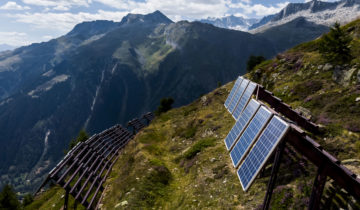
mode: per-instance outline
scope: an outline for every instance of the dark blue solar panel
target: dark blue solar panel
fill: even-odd
[[[241,183],[243,189],[245,192],[249,188],[253,181],[260,171],[266,162],[289,128],[289,125],[278,117],[279,116],[274,116],[269,123],[260,136],[258,140],[241,165],[237,173]]]
[[[232,113],[240,99],[248,84],[249,84],[249,80],[245,79],[243,79],[241,84],[237,91],[235,93],[229,105],[228,110],[231,114]]]
[[[233,114],[233,117],[237,120],[243,110],[250,99],[257,86],[257,84],[252,82],[251,81],[248,85],[239,102],[232,114]]]
[[[242,77],[238,77],[238,78],[235,83],[228,97],[225,102],[225,104],[224,104],[226,108],[227,108],[231,101],[234,95],[234,94],[237,90],[241,83],[243,79]]]
[[[265,126],[273,114],[263,106],[261,106],[258,110],[246,129],[245,130],[235,145],[230,153],[230,156],[234,165],[234,167],[237,167],[255,141],[257,137]]]
[[[252,99],[251,100],[246,107],[244,111],[240,116],[231,130],[227,136],[224,141],[227,148],[229,150],[232,148],[236,141],[242,133],[243,130],[247,125],[255,113],[258,109],[260,105],[256,100]]]

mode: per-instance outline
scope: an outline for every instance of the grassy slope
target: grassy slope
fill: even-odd
[[[101,205],[103,209],[130,209],[137,208],[168,209],[221,208],[228,209],[257,208],[262,202],[271,168],[267,167],[263,177],[255,180],[254,184],[247,193],[243,192],[224,145],[223,140],[235,122],[222,105],[234,83],[229,83],[187,106],[174,109],[158,117],[152,124],[137,135],[134,140],[129,143],[121,157],[115,165],[108,181],[103,200]],[[325,148],[342,160],[352,170],[359,174],[360,144],[359,140],[360,118],[360,102],[355,103],[355,98],[360,96],[360,85],[356,78],[359,70],[360,40],[360,20],[350,24],[345,27],[354,38],[352,45],[352,51],[354,58],[348,66],[340,67],[348,73],[350,69],[355,68],[348,79],[335,81],[333,77],[334,69],[324,70],[318,66],[327,64],[317,51],[317,40],[299,46],[281,55],[256,67],[254,71],[247,76],[252,80],[261,84],[295,108],[303,107],[311,112],[312,120],[323,125],[325,130],[323,135],[315,137]],[[306,168],[305,172],[295,163],[299,161],[285,156],[282,162],[277,184],[272,199],[272,209],[302,208],[306,205],[316,169],[310,163]],[[61,202],[61,190],[55,188],[57,193],[51,197],[52,189],[37,198],[33,205],[48,207]]]
[[[227,208],[255,208],[262,202],[266,186],[270,169],[265,172],[266,177],[258,179],[247,194],[242,191],[240,184],[225,147],[223,140],[235,122],[223,105],[225,100],[232,85],[231,83],[207,95],[187,106],[171,110],[157,118],[151,125],[138,134],[134,140],[126,148],[120,159],[115,165],[111,174],[105,194],[102,207],[106,209],[121,208],[148,208],[163,209],[212,208],[216,207]],[[281,179],[286,182],[286,186],[278,189],[281,199],[275,197],[273,205],[277,207],[287,203],[287,199],[282,202],[281,198],[288,196],[289,192],[292,196],[288,198],[294,205],[299,206],[304,204],[303,196],[309,193],[305,185],[310,183],[309,177],[295,174],[293,170],[282,170]],[[299,184],[305,188],[298,189]],[[122,206],[121,202],[128,203]],[[301,194],[302,189],[306,192]]]
[[[119,208],[148,207],[171,209],[175,208],[216,207],[226,208],[231,207],[256,207],[262,203],[267,177],[258,179],[248,193],[243,193],[235,172],[223,144],[223,139],[234,123],[232,119],[223,106],[223,102],[232,86],[228,84],[206,96],[210,102],[207,106],[203,106],[203,101],[199,100],[187,106],[173,110],[161,116],[149,127],[139,134],[126,150],[123,156],[114,168],[103,203],[105,209]],[[348,72],[348,78],[334,80],[334,67],[327,70],[322,69],[326,63],[317,50],[318,40],[301,45],[260,65],[250,74],[249,78],[263,85],[293,107],[308,110],[312,120],[324,126],[325,134],[315,137],[325,148],[342,160],[351,159],[345,161],[351,169],[358,173],[359,162],[356,158],[360,158],[360,103],[354,100],[360,96],[359,82],[357,76],[359,69],[359,43],[360,21],[356,21],[344,27],[354,38],[351,48],[354,58],[347,66],[339,66],[343,73]],[[312,182],[311,178],[315,170],[313,166],[309,166],[306,173],[302,175],[296,174],[297,166],[286,167],[289,157],[285,157],[278,185],[275,191],[272,206],[274,208],[304,205]],[[210,142],[208,147],[204,147],[199,154],[186,158],[189,151],[198,146],[199,142]],[[158,170],[166,172],[166,182],[156,181],[163,176]],[[125,206],[120,205],[122,201],[127,201]]]
[[[323,67],[328,64],[318,51],[319,40],[315,40],[311,42],[300,45],[284,54],[280,54],[272,60],[263,63],[256,67],[254,71],[249,75],[252,80],[264,85],[269,90],[289,104],[293,107],[297,108],[302,107],[309,111],[313,121],[325,127],[325,134],[317,139],[323,146],[333,154],[337,155],[339,159],[360,158],[360,102],[355,101],[357,97],[360,97],[360,64],[360,20],[348,24],[344,28],[353,38],[351,45],[353,60],[347,64],[336,67],[336,65],[329,69]],[[336,73],[336,68],[341,69],[340,73],[344,78],[335,79]]]

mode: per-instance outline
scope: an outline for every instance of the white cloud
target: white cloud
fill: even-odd
[[[56,30],[65,33],[69,31],[77,24],[86,21],[101,20],[101,19],[105,20],[109,20],[120,21],[123,16],[127,14],[127,12],[112,12],[100,10],[96,13],[86,13],[82,12],[75,14],[69,12],[61,13],[45,12],[47,13],[33,13],[11,14],[7,14],[8,18],[9,17],[15,18],[15,21],[22,23],[26,23],[32,25],[37,28],[46,29]]]
[[[49,40],[55,38],[53,36],[49,35],[46,35],[42,36],[42,39],[45,40]]]
[[[25,6],[26,7],[17,4],[16,2],[10,1],[5,4],[1,6],[0,5],[0,10],[25,10],[30,9],[29,7]]]
[[[257,16],[264,16],[277,13],[289,4],[289,2],[279,3],[274,6],[268,6],[268,7],[261,4],[255,4],[251,5],[249,4],[245,4],[240,2],[240,3],[231,4],[230,7],[230,8],[241,9],[243,10],[245,14],[253,14],[253,13]]]
[[[27,34],[26,33],[18,32],[0,32],[0,44],[5,44],[14,46],[18,46],[27,45],[31,43],[32,43],[29,39]]]
[[[221,17],[226,13],[228,9],[227,5],[230,0],[175,0],[171,1],[157,0],[147,0],[143,2],[136,2],[132,0],[116,1],[118,0],[93,0],[95,1],[114,8],[121,10],[128,11],[132,13],[137,13],[144,14],[159,10],[169,17],[171,19],[175,21],[182,19],[186,19],[191,20],[209,17]]]
[[[50,8],[56,10],[63,11],[67,11],[72,7],[76,6],[77,7],[83,6],[85,7],[89,7],[92,2],[92,0],[22,0],[23,3],[30,5],[40,6]]]

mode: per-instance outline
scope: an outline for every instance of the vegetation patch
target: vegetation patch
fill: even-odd
[[[200,140],[193,145],[190,149],[185,152],[183,156],[187,159],[191,159],[197,155],[197,154],[203,150],[208,147],[214,146],[215,140],[217,139],[211,138],[208,138]]]

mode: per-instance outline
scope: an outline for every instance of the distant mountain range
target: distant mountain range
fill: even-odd
[[[250,27],[257,23],[260,20],[258,19],[252,18],[246,19],[248,18],[239,17],[232,15],[224,17],[220,18],[210,18],[198,20],[201,22],[211,24],[217,27],[231,29],[244,31],[248,31]]]
[[[16,46],[13,46],[5,44],[0,44],[0,52],[8,50],[12,50],[16,48]]]
[[[71,139],[75,137],[81,128],[85,128],[91,135],[117,123],[125,124],[129,120],[146,112],[155,110],[162,97],[174,97],[176,106],[184,105],[217,87],[218,82],[223,84],[234,79],[237,75],[245,73],[246,61],[250,55],[274,56],[276,52],[270,42],[264,38],[244,32],[218,28],[205,23],[181,21],[174,23],[160,12],[156,12],[146,15],[130,14],[124,17],[121,22],[103,21],[84,22],[78,25],[69,33],[56,39],[0,53],[0,185],[7,183],[15,185],[17,190],[28,191],[37,186],[45,173],[49,171],[62,156]]]
[[[355,19],[360,16],[360,0],[343,0],[335,2],[327,2],[315,0],[305,3],[291,3],[289,4],[277,14],[264,17],[260,20],[259,24],[254,25],[249,28],[253,33],[262,32],[270,28],[288,23],[298,18],[302,17],[306,19],[306,21],[319,25],[323,25],[328,27],[332,25],[336,22],[342,23],[347,23]]]

